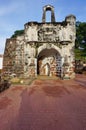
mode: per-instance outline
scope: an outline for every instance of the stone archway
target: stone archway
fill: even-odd
[[[57,76],[61,75],[61,70],[60,72],[61,68],[61,57],[57,50],[56,50],[52,48],[50,49],[44,49],[39,53],[37,61],[37,73],[38,75],[53,76]]]
[[[45,72],[47,73],[45,73],[48,77],[50,74],[50,66],[48,62],[46,65],[45,63]]]
[[[40,70],[40,74],[39,72],[40,75],[50,76],[50,67],[49,63],[45,63],[47,64],[44,64]]]

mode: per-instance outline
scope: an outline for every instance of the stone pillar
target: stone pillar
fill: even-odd
[[[42,22],[45,23],[46,19],[46,11],[44,7],[43,12]]]
[[[37,75],[36,72],[37,74],[36,69],[36,59],[34,58],[29,58],[28,73],[28,77],[35,77]]]
[[[51,16],[51,22],[55,22],[55,18],[54,9],[52,7]]]
[[[35,60],[35,76],[37,76],[37,58],[33,59]]]

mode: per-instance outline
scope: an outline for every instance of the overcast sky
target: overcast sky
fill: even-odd
[[[4,49],[6,38],[10,38],[12,34],[13,34],[15,30],[19,30],[24,28],[24,24],[29,21],[36,21],[41,22],[42,16],[42,7],[45,5],[50,4],[54,6],[55,10],[55,14],[56,20],[57,22],[62,21],[66,18],[64,17],[70,14],[74,14],[76,16],[77,20],[78,21],[85,22],[86,20],[86,0],[0,0],[0,54],[3,54],[4,50]],[[47,16],[48,18],[48,13]]]

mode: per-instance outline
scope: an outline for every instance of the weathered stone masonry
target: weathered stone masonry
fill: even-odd
[[[63,22],[56,22],[55,20],[54,7],[50,5],[46,5],[48,6],[44,6],[43,11],[42,23],[34,22],[29,22],[24,25],[24,33],[22,36],[18,36],[15,38],[11,38],[6,40],[6,44],[4,54],[3,69],[4,73],[15,73],[17,76],[22,77],[33,77],[38,75],[57,76],[63,78],[74,78],[75,75],[74,70],[75,66],[74,51],[75,42],[76,34],[75,25],[76,19],[74,15],[71,15],[67,16]],[[49,11],[47,10],[51,11],[51,22],[46,22],[46,11]]]

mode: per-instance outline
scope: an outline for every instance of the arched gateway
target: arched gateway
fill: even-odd
[[[74,66],[75,68],[74,59],[74,48],[75,44],[76,32],[75,25],[76,19],[74,15],[71,15],[67,16],[63,22],[56,22],[55,20],[54,7],[50,5],[47,5],[43,7],[43,14],[42,21],[41,23],[35,22],[29,22],[24,25],[24,33],[20,36],[14,37],[16,38],[11,38],[6,40],[6,44],[4,53],[3,66],[3,72],[7,74],[14,74],[14,73],[19,77],[33,77],[38,75],[57,76],[63,78],[63,79],[68,78],[74,78],[75,74],[74,73]],[[46,22],[46,11],[51,11],[51,20],[50,22]]]
[[[37,60],[37,74],[41,75],[52,76],[59,76],[60,78],[61,72],[61,56],[58,52],[58,51],[52,48],[49,49],[45,48],[47,49],[43,49],[39,54]]]

